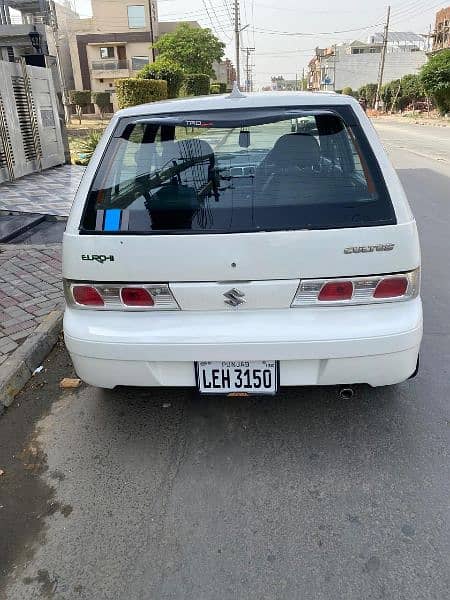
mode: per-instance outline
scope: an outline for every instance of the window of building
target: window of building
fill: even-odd
[[[100,55],[101,59],[103,59],[114,58],[114,47],[100,47]]]
[[[103,83],[104,81],[103,77],[102,79],[101,77],[99,80],[100,83]]]
[[[137,28],[144,28],[146,24],[145,13],[145,7],[142,5],[131,5],[127,7],[128,15],[128,25],[130,29]]]
[[[134,56],[131,58],[132,64],[132,70],[136,71],[141,69],[146,65],[149,63],[149,58],[146,56]]]

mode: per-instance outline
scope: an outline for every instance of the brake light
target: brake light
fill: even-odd
[[[406,277],[394,277],[382,280],[381,280],[377,286],[373,296],[378,299],[383,299],[399,297],[404,296],[407,290],[408,286],[408,281]]]
[[[99,310],[134,311],[179,310],[179,307],[167,283],[161,284],[153,284],[137,283],[129,285],[121,283],[81,283],[64,280],[64,293],[68,305],[74,308],[95,308]]]
[[[138,287],[127,287],[121,289],[120,293],[122,302],[127,306],[142,307],[149,307],[154,306],[154,302],[152,297],[150,293],[144,288]]]
[[[85,306],[91,306],[95,307],[104,306],[104,302],[102,297],[95,287],[86,285],[75,285],[72,289],[73,297],[76,303]]]
[[[372,304],[384,302],[404,301],[418,296],[420,288],[420,267],[412,271],[395,275],[378,275],[366,277],[355,277],[343,279],[309,279],[301,281],[291,306],[296,307],[316,305],[324,305],[341,304],[345,305]]]
[[[320,291],[318,298],[319,301],[337,301],[350,300],[353,295],[353,283],[350,281],[339,281],[337,282],[330,282],[325,284]]]

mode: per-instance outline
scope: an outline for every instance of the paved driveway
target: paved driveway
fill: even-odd
[[[73,165],[65,165],[25,176],[14,181],[0,184],[0,210],[8,210],[29,213],[36,213],[61,216],[68,216],[74,196],[84,171],[84,167]]]

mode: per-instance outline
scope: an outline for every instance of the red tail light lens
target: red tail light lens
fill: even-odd
[[[137,307],[149,307],[154,306],[154,301],[151,295],[147,290],[143,288],[133,287],[128,287],[126,288],[122,288],[120,293],[122,301],[126,306]]]
[[[72,289],[72,293],[75,301],[79,304],[85,306],[91,306],[95,307],[104,306],[104,301],[102,297],[95,287],[91,286],[83,285],[74,285]]]
[[[319,294],[318,299],[320,301],[335,301],[350,300],[353,295],[353,283],[350,281],[340,281],[336,282],[330,282],[325,284],[322,288]]]
[[[408,288],[408,279],[405,277],[393,277],[381,280],[376,289],[374,293],[373,297],[379,299],[383,299],[399,297],[404,296]]]
[[[379,304],[385,302],[399,302],[417,298],[420,292],[420,267],[412,271],[390,275],[377,275],[362,277],[354,277],[345,279],[309,279],[301,280],[297,291],[291,306],[295,307],[320,305],[324,306],[339,305],[343,300],[345,306],[350,305]]]

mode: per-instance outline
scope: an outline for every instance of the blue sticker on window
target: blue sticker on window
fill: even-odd
[[[105,211],[104,227],[104,231],[117,231],[120,229],[121,209],[109,209]]]

